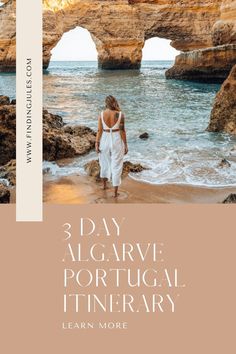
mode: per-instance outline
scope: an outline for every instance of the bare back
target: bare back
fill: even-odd
[[[107,126],[107,127],[112,128],[117,122],[119,118],[120,113],[119,111],[115,111],[109,110],[108,109],[103,112],[103,117],[104,121]]]

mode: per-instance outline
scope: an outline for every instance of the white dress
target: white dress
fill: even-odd
[[[109,179],[107,180],[112,180],[113,187],[121,185],[121,177],[123,166],[123,160],[125,148],[124,143],[121,137],[120,131],[113,131],[119,129],[122,114],[120,111],[119,117],[116,123],[113,127],[109,128],[104,121],[103,113],[102,111],[101,116],[103,130],[102,136],[100,142],[100,151],[99,155],[100,171],[100,177]],[[108,129],[110,131],[103,131]]]

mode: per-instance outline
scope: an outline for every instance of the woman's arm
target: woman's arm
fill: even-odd
[[[123,113],[122,115],[120,125],[120,131],[121,137],[124,143],[125,147],[125,154],[129,153],[128,152],[128,147],[126,134],[125,125],[125,117]]]
[[[98,119],[98,128],[96,137],[95,148],[97,153],[101,152],[100,151],[100,147],[99,149],[100,144],[100,140],[103,132],[102,122],[101,120],[101,116],[99,116]]]

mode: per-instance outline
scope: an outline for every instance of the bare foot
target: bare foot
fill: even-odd
[[[118,190],[118,186],[115,186],[114,189],[114,196],[112,197],[117,198],[119,195]]]
[[[107,179],[105,179],[107,178],[103,179],[103,188],[101,189],[105,190],[108,189],[107,184]]]
[[[112,196],[115,198],[117,198],[120,194],[121,193],[117,193]]]

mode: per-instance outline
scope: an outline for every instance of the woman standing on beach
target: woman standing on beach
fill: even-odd
[[[96,143],[95,147],[98,154],[99,154],[100,172],[100,176],[103,181],[103,188],[107,190],[107,181],[111,179],[114,189],[114,197],[116,198],[118,195],[118,188],[121,183],[121,177],[123,166],[123,159],[124,155],[128,153],[128,149],[126,136],[125,125],[125,119],[124,115],[121,111],[118,103],[115,97],[111,96],[107,96],[105,100],[106,109],[102,112],[98,119],[98,130],[96,138]]]

